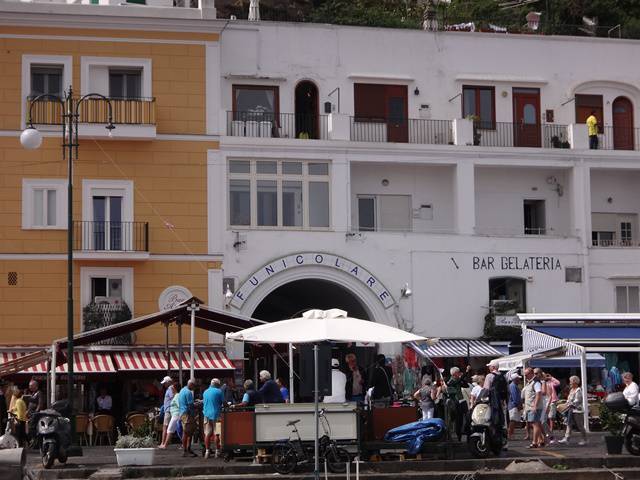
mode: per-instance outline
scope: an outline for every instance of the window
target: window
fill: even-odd
[[[524,200],[524,235],[543,235],[546,233],[545,218],[545,200]]]
[[[119,69],[111,68],[109,71],[109,98],[135,99],[142,97],[142,69]]]
[[[360,231],[411,231],[412,227],[411,216],[411,196],[407,195],[365,195],[363,196],[358,196],[358,219]]]
[[[576,123],[585,123],[587,118],[590,116],[592,111],[595,111],[595,115],[598,121],[598,129],[599,133],[603,133],[604,116],[603,115],[603,99],[602,95],[588,95],[576,94],[575,97],[576,119]]]
[[[378,84],[366,84],[356,83],[354,86],[354,116],[355,121],[368,122],[386,122],[386,85]]]
[[[131,311],[132,315],[134,314],[134,279],[133,268],[129,267],[80,267],[80,298],[81,308],[93,303],[119,305],[126,303]]]
[[[570,283],[582,283],[582,267],[565,267],[565,282]]]
[[[277,161],[272,160],[230,160],[228,168],[229,176],[229,222],[231,226],[305,228],[328,228],[330,224],[330,211],[329,166],[327,162]]]
[[[83,180],[82,217],[81,230],[76,233],[82,237],[82,250],[99,251],[132,251],[135,236],[133,218],[133,182],[129,181],[105,180]]]
[[[120,277],[111,278],[107,277],[91,277],[91,297],[92,301],[99,303],[108,299],[113,299],[114,303],[122,300],[122,285],[123,279]]]
[[[498,278],[493,278],[489,280],[489,304],[496,314],[514,315],[518,313],[526,312],[526,280],[512,277],[500,277]]]
[[[636,286],[615,286],[616,306],[616,313],[640,313],[640,287]]]
[[[60,179],[43,180],[35,179],[23,179],[22,204],[22,228],[27,229],[66,229],[66,220],[67,205],[65,193],[66,193],[66,180]]]
[[[496,128],[495,123],[495,88],[487,86],[463,86],[463,113],[462,111],[463,118],[474,117],[477,127],[483,129],[488,129],[492,130]]]
[[[630,246],[632,243],[632,222],[620,222],[620,239],[623,246]]]
[[[63,65],[31,65],[31,89],[30,96],[34,97],[38,95],[45,94],[53,95],[61,97],[63,89]]]
[[[592,246],[611,246],[615,244],[615,232],[607,231],[592,231]]]
[[[237,116],[237,119],[244,120],[257,118],[261,120],[267,119],[271,119],[279,113],[279,90],[277,86],[233,85],[232,89],[233,99],[233,110]]]

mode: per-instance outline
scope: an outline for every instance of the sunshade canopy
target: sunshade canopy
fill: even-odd
[[[337,309],[329,310],[310,310],[304,313],[302,317],[274,322],[250,328],[234,333],[227,334],[227,339],[257,343],[316,343],[325,341],[344,342],[377,343],[398,343],[427,341],[426,338],[389,326],[374,322],[348,317],[347,312]]]
[[[568,357],[559,357],[543,359],[532,359],[529,366],[543,368],[580,368],[580,357],[570,356]],[[587,367],[590,368],[602,368],[606,367],[605,357],[596,353],[586,353]]]
[[[421,347],[421,354],[433,358],[450,358],[467,357],[467,355],[471,357],[499,357],[504,354],[496,349],[485,341],[477,340],[443,339],[441,337],[435,345],[426,345]]]

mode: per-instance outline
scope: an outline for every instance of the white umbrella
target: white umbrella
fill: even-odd
[[[399,343],[428,341],[428,339],[396,328],[374,322],[348,317],[347,312],[337,309],[329,310],[310,310],[304,313],[302,317],[274,322],[253,327],[234,333],[227,334],[227,339],[257,343],[314,343],[314,394],[315,416],[315,454],[314,477],[319,479],[318,412],[318,343],[326,341],[372,343]]]

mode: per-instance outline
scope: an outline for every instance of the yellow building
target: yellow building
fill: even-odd
[[[30,99],[39,94],[61,95],[71,86],[78,96],[96,92],[111,99],[116,129],[110,134],[105,127],[107,106],[105,100],[86,100],[79,109],[79,156],[73,170],[74,294],[75,332],[122,317],[117,314],[126,304],[134,317],[153,312],[192,295],[208,301],[210,277],[221,274],[221,256],[208,253],[207,228],[207,151],[218,149],[216,117],[205,82],[206,65],[218,61],[219,24],[206,18],[215,16],[215,9],[162,8],[158,7],[5,3],[0,4],[0,255],[0,342],[1,346],[50,345],[52,340],[66,336],[67,161],[63,159],[61,145],[61,108],[54,101],[40,101],[31,106]],[[46,137],[38,150],[24,150],[18,136],[28,124],[30,112],[33,125]],[[141,330],[133,341],[135,345],[164,344],[166,331],[160,326]],[[206,332],[197,332],[197,343],[210,342]],[[87,307],[94,308],[94,316],[83,313]],[[170,342],[177,341],[173,328]]]

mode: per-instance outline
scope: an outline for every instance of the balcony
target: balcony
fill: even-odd
[[[629,151],[640,150],[640,128],[639,128],[605,126],[603,126],[598,136],[599,138],[599,142],[598,149],[603,150],[627,150]]]
[[[592,246],[595,247],[625,248],[632,247],[640,247],[640,242],[631,240],[610,239],[596,238],[592,238]]]
[[[107,259],[111,260],[120,258],[127,259],[147,259],[149,255],[149,227],[147,222],[117,222],[95,221],[73,221],[73,250],[79,252],[73,256],[77,258],[90,259]]]
[[[132,318],[132,314],[127,304],[123,301],[117,303],[111,303],[107,301],[97,301],[100,297],[96,297],[96,301],[91,302],[83,308],[83,323],[85,331],[93,330],[121,323]],[[99,345],[132,345],[135,341],[135,333],[129,333],[96,342],[95,343]]]
[[[415,119],[395,119],[350,117],[350,137],[352,141],[375,142],[391,142],[440,145],[453,144],[453,137],[452,122],[447,120]]]
[[[495,122],[487,124],[489,122],[474,122],[473,133],[474,141],[474,145],[486,147],[520,147],[543,148],[570,148],[570,144],[568,140],[568,127],[565,125],[549,124],[529,125],[520,123],[502,122]]]
[[[155,98],[109,98],[112,108],[113,122],[117,128],[112,131],[111,136],[115,138],[130,139],[143,139],[156,138],[156,105]],[[87,98],[80,105],[78,114],[79,136],[100,137],[105,137],[109,134],[104,127],[108,122],[108,106],[106,100],[99,98]],[[42,99],[32,103],[33,97],[27,97],[26,113],[31,109],[31,119],[33,124],[37,126],[61,126],[64,110],[63,104],[49,99]]]
[[[237,137],[285,138],[310,139],[317,139],[324,140],[328,139],[328,115],[296,114],[290,113],[249,112],[227,111],[227,135]]]

